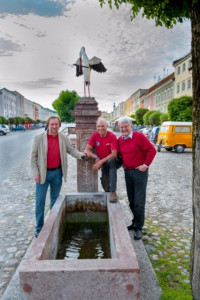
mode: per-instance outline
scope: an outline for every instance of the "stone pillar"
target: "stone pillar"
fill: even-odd
[[[95,98],[89,97],[83,97],[78,100],[76,104],[75,108],[72,113],[73,116],[75,116],[76,127],[77,145],[77,149],[82,152],[83,152],[89,139],[91,135],[96,129],[96,122],[101,113],[98,109],[98,104]],[[98,192],[98,172],[92,170],[92,166],[94,163],[94,161],[90,159],[86,161],[77,160],[77,186],[78,192]]]

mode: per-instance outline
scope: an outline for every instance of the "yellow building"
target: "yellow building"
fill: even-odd
[[[175,84],[174,97],[176,98],[180,98],[180,97],[185,95],[190,96],[192,96],[192,68],[191,55],[190,53],[185,56],[173,62],[173,65],[175,69]]]

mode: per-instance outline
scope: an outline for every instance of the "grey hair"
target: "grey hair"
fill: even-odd
[[[105,119],[101,117],[98,118],[96,123],[98,123],[98,121],[102,121],[106,123],[108,126],[106,119]]]
[[[124,123],[129,123],[127,124],[132,125],[132,119],[130,117],[126,116],[119,118],[118,122],[119,124]]]

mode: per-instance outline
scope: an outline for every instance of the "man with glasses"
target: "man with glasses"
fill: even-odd
[[[156,150],[149,140],[145,137],[143,133],[136,131],[132,132],[132,123],[129,117],[123,117],[119,119],[119,127],[122,134],[118,139],[118,143],[119,151],[122,157],[123,164],[125,175],[126,186],[129,203],[130,208],[133,214],[132,224],[128,226],[128,230],[135,229],[134,235],[134,239],[137,240],[141,239],[142,235],[142,230],[144,223],[145,212],[146,192],[148,177],[148,168],[152,162],[156,154]]]

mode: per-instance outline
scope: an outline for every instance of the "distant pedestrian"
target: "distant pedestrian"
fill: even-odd
[[[47,190],[50,184],[50,208],[51,210],[60,192],[62,184],[62,175],[65,181],[67,176],[67,153],[78,159],[84,158],[85,154],[80,152],[73,147],[70,141],[67,136],[59,131],[61,124],[60,119],[56,116],[52,116],[48,118],[47,124],[48,130],[42,133],[35,136],[32,149],[31,158],[31,165],[34,176],[34,180],[36,181],[36,205],[35,209],[36,217],[36,228],[35,237],[37,237],[43,226],[44,222],[44,215],[45,205]]]
[[[119,151],[122,157],[123,164],[125,175],[126,186],[129,203],[130,208],[133,214],[132,224],[128,226],[128,230],[134,229],[134,239],[139,240],[142,236],[142,229],[144,224],[145,212],[146,192],[148,177],[148,169],[154,158],[156,154],[156,150],[149,140],[145,137],[143,133],[136,131],[132,132],[132,123],[128,117],[123,117],[119,119],[119,124],[120,130],[122,134],[118,140]]]
[[[84,151],[88,154],[86,155],[95,159],[95,163],[92,169],[98,171],[100,168],[102,171],[102,175],[101,180],[102,186],[105,192],[110,192],[110,202],[117,202],[118,197],[116,192],[117,176],[117,169],[119,166],[117,156],[117,151],[118,147],[117,142],[117,138],[115,134],[107,130],[108,125],[105,119],[99,118],[96,124],[97,131],[92,134],[88,142]],[[92,151],[95,150],[96,154]]]

